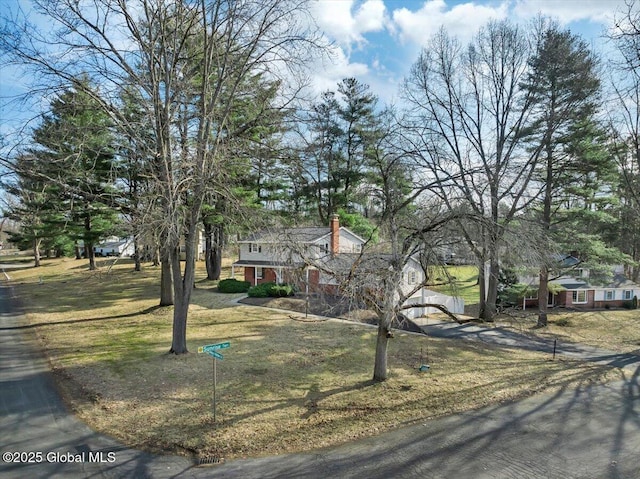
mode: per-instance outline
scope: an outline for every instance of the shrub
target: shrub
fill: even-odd
[[[249,297],[264,298],[269,297],[269,291],[271,287],[275,286],[275,283],[262,283],[255,286],[250,287],[247,293]]]
[[[248,291],[248,296],[253,297],[259,298],[274,297],[283,297],[290,296],[294,294],[294,288],[290,285],[277,285],[274,283],[263,283],[252,287]]]
[[[292,286],[288,285],[279,285],[272,287],[269,291],[269,296],[276,297],[285,297],[293,295],[294,293]]]
[[[556,321],[556,325],[562,327],[568,327],[572,325],[569,319],[565,318],[562,318]]]
[[[235,279],[223,279],[218,284],[218,291],[222,293],[245,293],[249,290],[250,286],[250,282],[246,281],[239,281]]]

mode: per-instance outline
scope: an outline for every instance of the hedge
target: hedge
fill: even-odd
[[[261,298],[272,297],[283,297],[290,296],[294,294],[294,288],[290,285],[278,285],[274,283],[270,282],[271,283],[262,283],[252,287],[248,291],[248,296],[251,297]]]
[[[222,293],[245,293],[249,290],[250,286],[250,282],[246,281],[239,281],[234,278],[221,280],[218,284],[218,291]]]

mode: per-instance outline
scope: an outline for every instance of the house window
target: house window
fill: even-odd
[[[413,271],[410,271],[408,275],[409,279],[409,284],[415,284],[416,282],[416,272],[412,270]]]
[[[250,243],[249,246],[249,251],[252,252],[256,252],[260,253],[262,252],[262,248],[261,245]]]
[[[263,268],[261,267],[256,267],[256,279],[263,279]]]
[[[623,293],[623,299],[626,300],[631,300],[633,296],[633,291],[631,290],[624,290]]]
[[[329,250],[329,245],[326,243],[325,243],[322,248],[322,252],[326,254],[328,254]]]
[[[572,292],[572,301],[574,304],[585,303],[587,302],[587,291],[585,290],[578,290]]]
[[[605,293],[605,299],[606,301],[610,301],[615,299],[615,291],[613,290],[606,290]]]

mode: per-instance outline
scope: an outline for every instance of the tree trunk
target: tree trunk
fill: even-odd
[[[540,269],[539,281],[538,298],[538,316],[537,327],[546,327],[547,325],[548,294],[548,267],[544,264]]]
[[[189,303],[189,299],[185,297],[185,290],[193,285],[189,286],[185,284],[181,277],[180,262],[180,252],[178,247],[171,254],[170,263],[174,286],[174,308],[173,315],[172,344],[169,352],[175,354],[184,354],[188,352],[186,341],[186,329]]]
[[[374,368],[373,381],[382,382],[388,378],[387,356],[388,343],[390,335],[390,329],[385,323],[387,321],[381,319],[378,326],[378,331],[376,345],[376,350]]]
[[[207,273],[207,279],[212,280],[216,280],[220,279],[222,264],[222,250],[224,239],[224,227],[220,224],[215,225],[205,225],[205,243],[206,241],[205,261]]]
[[[481,318],[484,316],[484,312],[486,308],[486,283],[485,279],[486,275],[484,260],[482,258],[478,267],[478,274],[479,296],[479,306],[478,317]]]
[[[98,269],[96,268],[95,255],[93,242],[85,242],[85,252],[87,256],[89,263],[89,271],[90,269],[92,271]]]
[[[88,240],[91,234],[92,225],[91,220],[91,215],[87,214],[84,221],[85,239],[84,243],[85,249],[85,254],[89,261],[89,270],[94,271],[96,268],[94,248],[94,242]]]
[[[35,264],[34,266],[36,267],[40,267],[41,265],[40,250],[40,245],[42,240],[36,237],[33,241],[33,252]]]
[[[484,313],[482,319],[488,322],[493,322],[497,312],[497,306],[496,308],[499,271],[499,265],[496,257],[494,254],[490,262],[489,269],[489,274]]]
[[[197,238],[197,231],[196,227],[191,225],[185,239],[185,251],[184,272],[181,271],[180,251],[178,247],[174,248],[171,253],[171,261],[170,261],[174,286],[174,305],[173,328],[172,345],[169,353],[178,354],[183,354],[188,353],[186,341],[186,330],[189,304],[194,285],[195,275],[195,254]]]
[[[167,257],[161,260],[161,281],[160,302],[160,306],[169,306],[174,304],[174,297],[172,277],[171,268],[171,264],[170,259]]]
[[[141,257],[142,253],[139,242],[137,238],[138,237],[134,237],[134,271],[139,272],[141,271]]]
[[[551,227],[551,222],[554,179],[554,163],[553,150],[551,146],[551,126],[549,126],[545,135],[546,151],[546,167],[545,194],[543,202],[543,209],[542,226],[548,241]],[[548,282],[549,274],[549,268],[546,263],[546,257],[540,268],[538,298],[538,316],[537,327],[547,327]]]
[[[379,382],[385,381],[388,377],[388,342],[391,335],[391,326],[397,313],[393,303],[394,299],[394,287],[389,287],[385,293],[384,310],[378,317],[378,331],[376,343],[376,350],[374,368],[373,380]]]

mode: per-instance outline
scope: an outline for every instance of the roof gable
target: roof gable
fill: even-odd
[[[282,244],[283,242],[306,243],[314,243],[330,237],[332,230],[328,227],[300,227],[296,228],[288,228],[269,230],[263,230],[253,233],[246,238],[238,242],[240,243],[259,243]],[[340,235],[344,234],[350,236],[354,242],[364,244],[366,241],[345,227],[340,227]]]

